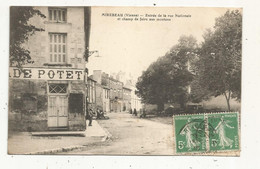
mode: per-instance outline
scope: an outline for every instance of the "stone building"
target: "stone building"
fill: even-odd
[[[103,111],[106,112],[110,112],[110,90],[107,86],[103,86]]]
[[[105,112],[110,112],[110,100],[109,95],[110,97],[110,92],[109,83],[105,83],[103,78],[102,77],[102,71],[100,70],[94,70],[94,71],[93,75],[91,75],[96,82],[96,104],[98,108]],[[102,79],[103,79],[103,83],[102,84]]]
[[[101,110],[103,110],[103,86],[101,84],[97,83],[96,86],[96,107]]]
[[[94,80],[92,76],[90,76],[89,78],[88,76],[87,85],[87,99],[86,103],[87,101],[86,109],[90,109],[90,108],[95,111],[96,109],[96,85],[97,81]]]
[[[108,108],[107,104],[109,100],[109,111],[119,112],[123,110],[123,83],[117,80],[113,77],[105,73],[100,70],[94,70],[93,73],[93,79],[94,79],[100,84],[104,87],[103,88],[105,93],[106,90],[108,98],[106,99],[106,103],[105,103],[103,99],[103,105],[104,108],[104,103]]]
[[[129,111],[131,108],[131,89],[125,86],[123,88],[123,111]]]
[[[117,80],[112,77],[109,77],[110,96],[110,99],[111,111],[117,112],[121,112],[123,109],[123,83]]]
[[[31,57],[34,62],[23,65],[22,69],[10,66],[9,73],[9,129],[24,131],[69,130],[86,130],[86,125],[85,120],[87,91],[86,88],[86,83],[87,72],[85,66],[88,56],[88,52],[90,28],[90,8],[82,7],[34,7],[44,14],[47,18],[42,18],[35,16],[30,19],[31,24],[44,29],[44,31],[35,33],[34,35],[30,36],[28,40],[24,45],[30,52]]]

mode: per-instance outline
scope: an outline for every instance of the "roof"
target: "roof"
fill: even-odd
[[[92,75],[88,77],[88,81],[89,80],[96,82],[98,82],[93,79],[93,75]]]
[[[107,86],[102,85],[104,89],[110,90],[111,89]]]
[[[125,86],[123,86],[123,89],[126,89],[130,91],[133,90]]]

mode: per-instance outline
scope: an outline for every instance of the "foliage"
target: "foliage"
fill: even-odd
[[[216,96],[220,95],[224,95],[226,98],[229,111],[230,107],[229,103],[230,97],[240,100],[241,94],[241,64],[242,34],[242,16],[239,10],[235,11],[228,11],[222,16],[216,19],[215,25],[213,31],[209,30],[204,34],[204,41],[199,51],[199,61],[197,66],[198,70],[200,84]]]
[[[211,92],[202,86],[200,83],[198,75],[195,75],[190,85],[191,87],[191,92],[189,96],[189,101],[191,101],[193,103],[199,103],[204,100],[208,100],[210,97],[211,95],[212,97],[212,92]]]
[[[141,77],[140,76],[136,85],[138,91],[138,95],[142,98],[143,102],[151,104],[157,104],[159,110],[163,110],[164,103],[171,102],[178,102],[183,107],[187,99],[187,86],[191,81],[193,77],[192,73],[188,70],[188,66],[187,62],[194,54],[196,47],[196,40],[191,36],[182,36],[179,40],[177,45],[172,48],[165,56],[161,57],[155,62],[150,65],[146,71],[144,71]]]
[[[20,67],[24,64],[32,62],[29,50],[23,48],[23,44],[28,40],[29,36],[33,35],[35,32],[40,31],[44,31],[44,29],[35,27],[35,26],[29,23],[29,19],[35,15],[37,15],[43,18],[45,18],[45,14],[44,16],[40,11],[35,9],[32,7],[11,7],[10,10],[10,60],[10,65],[14,65]]]

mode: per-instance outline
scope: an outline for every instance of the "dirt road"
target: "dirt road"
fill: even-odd
[[[99,120],[98,123],[112,135],[108,140],[102,143],[99,143],[86,146],[86,148],[82,150],[78,151],[66,152],[69,154],[95,154],[124,155],[173,155],[173,139],[172,134],[173,132],[171,124],[165,124],[135,117],[130,114],[123,112],[118,112],[116,113],[108,113],[109,119],[107,120]]]

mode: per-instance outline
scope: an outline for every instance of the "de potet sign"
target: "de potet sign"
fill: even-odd
[[[20,69],[16,67],[9,67],[9,78],[14,79],[29,79],[48,80],[84,80],[84,71],[79,69],[59,69],[53,68],[49,69],[41,68],[24,68]]]

